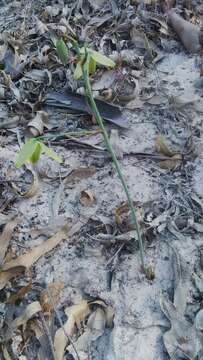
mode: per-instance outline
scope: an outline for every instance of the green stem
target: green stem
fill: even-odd
[[[89,78],[88,65],[88,57],[86,61],[82,66],[83,70],[83,74],[85,85],[85,89],[86,95],[89,101],[89,103],[103,135],[107,149],[111,155],[114,164],[121,182],[127,198],[130,210],[131,210],[132,218],[135,228],[137,232],[138,239],[140,251],[140,255],[142,267],[145,273],[146,273],[146,271],[144,259],[144,253],[143,244],[142,240],[141,233],[138,222],[135,208],[134,207],[133,202],[130,195],[129,190],[124,177],[121,170],[120,165],[117,158],[113,148],[109,140],[107,132],[103,122],[103,120],[99,112],[96,104],[93,97],[91,86]]]

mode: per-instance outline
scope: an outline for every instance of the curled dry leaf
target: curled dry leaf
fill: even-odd
[[[68,317],[68,321],[64,324],[63,328],[59,328],[55,334],[54,343],[55,352],[56,360],[62,360],[65,348],[67,345],[69,341],[66,335],[66,334],[71,337],[74,333],[76,327],[79,328],[81,324],[90,313],[89,303],[88,305],[87,301],[84,300],[79,303],[68,308],[66,308],[65,312]]]
[[[57,246],[63,239],[66,239],[67,235],[67,230],[68,229],[64,228],[63,229],[56,233],[56,234],[40,245],[34,248],[29,252],[16,258],[16,259],[9,261],[3,265],[2,270],[4,270],[0,272],[0,289],[3,289],[9,280],[23,272],[26,269],[30,268],[39,258],[47,253]]]
[[[40,303],[44,312],[46,313],[52,311],[57,304],[59,300],[61,291],[62,291],[64,287],[64,283],[60,282],[56,282],[48,284],[47,289],[43,290],[40,295]]]
[[[25,198],[30,198],[34,196],[35,196],[39,189],[39,179],[37,174],[36,171],[33,170],[32,167],[27,166],[29,165],[26,165],[27,169],[31,172],[33,177],[33,181],[30,187],[27,191],[23,192],[19,189],[19,187],[13,182],[11,182],[12,188],[21,196]]]
[[[103,331],[105,327],[105,313],[103,309],[99,308],[97,308],[95,312],[94,312],[90,315],[88,320],[87,325],[90,329],[98,331]]]
[[[15,319],[12,323],[11,326],[12,330],[14,330],[18,328],[20,326],[25,326],[28,320],[30,319],[39,312],[43,310],[42,309],[40,304],[38,301],[34,301],[36,302],[33,302],[27,306],[23,314]]]
[[[30,281],[27,285],[23,287],[16,293],[11,295],[7,301],[7,303],[15,305],[16,301],[23,299],[27,293],[31,290],[32,286],[32,282]]]
[[[13,232],[18,223],[20,219],[18,218],[14,218],[16,219],[12,220],[6,224],[4,229],[3,230],[2,234],[0,236],[0,264],[2,264],[8,247],[10,241],[12,237]]]
[[[181,165],[183,158],[182,154],[178,153],[175,152],[168,148],[168,146],[166,145],[164,137],[161,135],[159,135],[156,140],[155,145],[156,151],[161,154],[170,158],[159,162],[159,166],[163,169],[166,169],[171,170],[175,169]]]
[[[95,197],[93,193],[89,190],[85,190],[81,191],[80,201],[82,205],[87,206],[91,206],[95,201]]]
[[[170,157],[174,155],[174,152],[171,151],[166,144],[165,141],[164,137],[162,135],[158,135],[155,142],[155,148],[157,152],[163,155],[168,156]]]
[[[182,162],[183,158],[181,154],[175,154],[177,155],[173,155],[169,160],[164,160],[160,162],[159,161],[159,165],[162,169],[173,170],[180,166]]]
[[[65,309],[65,312],[68,317],[68,319],[63,328],[58,329],[55,335],[54,343],[56,360],[62,360],[63,358],[64,351],[69,342],[65,332],[68,336],[72,337],[76,329],[79,329],[81,325],[90,314],[87,324],[88,328],[83,335],[79,337],[80,345],[84,348],[85,344],[86,345],[94,339],[94,340],[103,333],[105,326],[112,327],[113,322],[114,312],[112,308],[106,305],[104,301],[100,300],[89,302],[82,300],[77,304]],[[95,311],[95,306],[97,307]],[[76,346],[78,345],[76,341]]]
[[[35,137],[43,134],[44,128],[48,126],[49,116],[48,118],[48,113],[44,111],[38,111],[34,119],[28,123],[28,128],[31,134]]]

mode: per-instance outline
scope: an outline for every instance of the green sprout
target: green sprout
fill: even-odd
[[[25,143],[20,151],[17,156],[15,164],[17,168],[19,168],[25,164],[27,163],[36,164],[38,161],[40,157],[41,153],[44,153],[51,158],[56,161],[60,163],[62,162],[62,159],[50,148],[45,145],[40,141],[34,138],[29,140]]]

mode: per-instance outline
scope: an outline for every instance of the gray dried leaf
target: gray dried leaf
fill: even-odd
[[[122,159],[123,157],[123,150],[124,150],[122,146],[121,141],[119,137],[119,134],[117,129],[112,129],[111,131],[110,138],[110,142],[116,154],[118,159]]]
[[[51,17],[56,17],[58,14],[59,16],[59,14],[61,10],[59,6],[55,5],[56,6],[46,6],[45,9],[46,13]]]
[[[33,82],[42,83],[46,82],[50,86],[52,82],[52,76],[50,72],[46,69],[44,70],[34,69],[25,74],[25,78],[27,78],[33,81]]]
[[[107,89],[111,88],[113,84],[117,77],[117,74],[115,70],[111,70],[103,72],[102,76],[92,84],[92,90],[94,91]]]
[[[48,28],[46,24],[41,21],[42,20],[37,19],[36,22],[36,30],[40,33],[38,34],[42,35],[49,30],[48,29]]]
[[[194,223],[192,227],[193,227],[193,230],[194,228],[197,232],[202,233],[203,233],[203,224],[199,223]]]
[[[101,9],[103,7],[107,0],[88,0],[90,4],[93,8],[95,10]]]
[[[144,103],[139,97],[137,98],[136,98],[128,102],[125,106],[127,109],[131,110],[138,109],[142,109],[144,105]]]
[[[195,360],[195,359],[201,348],[201,342],[198,336],[197,331],[194,325],[189,322],[181,315],[179,313],[174,305],[171,301],[162,295],[160,301],[161,308],[167,318],[170,322],[171,326],[170,330],[166,332],[163,336],[164,344],[171,359],[175,359],[178,351],[182,355],[184,359]]]

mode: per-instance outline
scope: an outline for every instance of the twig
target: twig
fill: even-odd
[[[139,225],[137,220],[136,211],[133,204],[129,190],[121,170],[120,166],[113,148],[109,140],[107,132],[104,125],[103,120],[99,112],[96,104],[94,100],[90,83],[89,76],[89,68],[88,66],[89,62],[89,58],[90,54],[86,53],[86,58],[82,65],[83,75],[84,80],[85,84],[85,92],[92,110],[95,117],[102,132],[103,136],[107,149],[111,155],[114,164],[126,195],[131,212],[134,225],[137,232],[139,244],[140,251],[140,255],[142,267],[144,272],[147,273],[145,266],[144,257],[144,252],[142,239],[140,230]]]
[[[112,257],[107,261],[106,266],[107,268],[109,266],[112,261],[116,258],[124,246],[126,244],[123,243]]]

